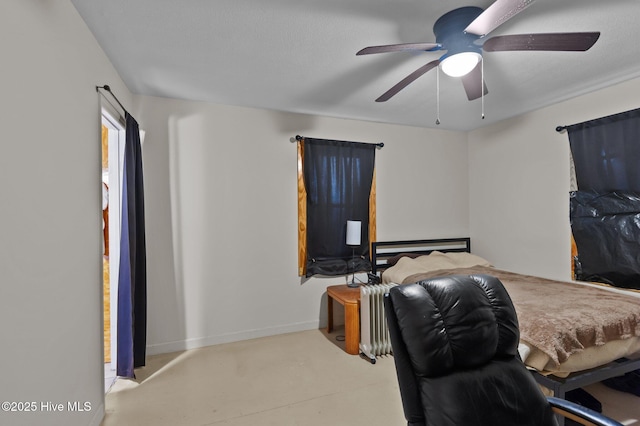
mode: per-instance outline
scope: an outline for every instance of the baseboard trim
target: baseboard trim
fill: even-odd
[[[310,321],[278,326],[243,331],[212,336],[200,337],[170,342],[146,345],[147,355],[153,355],[176,352],[209,346],[270,336],[314,329],[319,328],[319,321]]]
[[[95,413],[91,420],[89,424],[89,426],[100,426],[105,416],[105,406],[103,401],[95,411]]]

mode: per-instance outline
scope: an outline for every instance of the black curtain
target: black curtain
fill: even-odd
[[[145,365],[146,343],[146,307],[147,303],[146,288],[146,254],[142,160],[139,126],[137,122],[129,113],[125,113],[126,127],[126,135],[122,192],[122,209],[119,280],[118,285],[117,364],[116,372],[118,376],[135,378],[134,369]]]
[[[577,280],[602,282],[621,287],[640,288],[640,109],[626,112],[567,127],[578,187],[578,191],[570,195],[570,212],[571,226],[578,253],[574,263]]]
[[[600,194],[615,191],[627,191],[640,192],[640,109],[626,112],[573,125],[567,127],[579,191],[594,191]]]
[[[371,267],[369,259],[369,200],[373,179],[376,145],[372,144],[305,138],[304,145],[304,168],[303,173],[307,195],[307,277],[318,274],[331,276],[347,274],[356,271],[369,271]],[[346,220],[362,221],[361,246],[354,247],[346,245]]]

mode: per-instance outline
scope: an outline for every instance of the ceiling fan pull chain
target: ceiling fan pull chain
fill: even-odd
[[[484,105],[484,76],[484,58],[482,58],[481,61],[481,119],[485,120]]]
[[[439,72],[440,74],[439,66],[437,66],[436,74],[437,88],[436,98],[437,108],[437,115],[435,123],[437,125],[441,124],[440,123],[439,117],[440,113],[440,83]]]

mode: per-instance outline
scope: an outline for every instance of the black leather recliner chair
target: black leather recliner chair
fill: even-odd
[[[545,396],[521,360],[518,353],[519,333],[517,317],[511,299],[502,284],[497,278],[485,275],[456,275],[393,287],[385,297],[385,308],[405,416],[409,426],[517,426],[557,426],[556,413],[582,423],[606,426],[622,425],[601,414],[565,400]]]

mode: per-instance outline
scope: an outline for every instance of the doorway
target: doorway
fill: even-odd
[[[102,252],[103,272],[103,301],[104,323],[103,331],[104,347],[105,392],[109,390],[116,378],[117,352],[117,306],[120,241],[120,216],[122,168],[124,153],[125,134],[124,125],[120,117],[116,118],[107,111],[102,110],[102,133],[101,137],[102,151],[102,182],[103,248]]]

